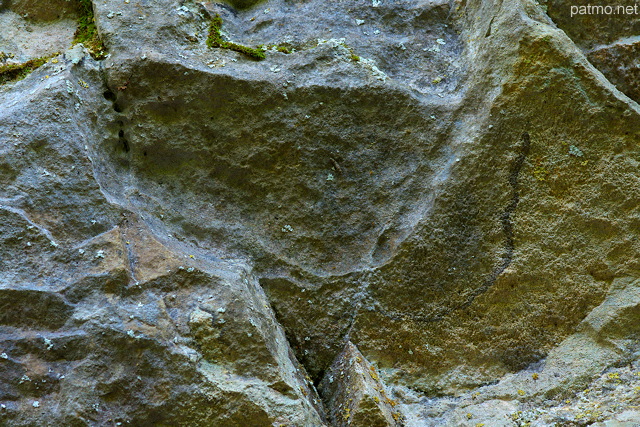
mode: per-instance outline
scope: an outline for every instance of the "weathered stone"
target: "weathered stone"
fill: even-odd
[[[637,59],[640,55],[640,40],[623,40],[608,46],[599,48],[592,51],[588,54],[589,61],[600,70],[618,89],[637,102],[640,102],[640,64],[638,64]]]
[[[591,385],[602,385],[593,401],[624,400],[588,422],[635,422],[632,371],[638,360],[638,281],[640,266],[638,167],[640,130],[636,61],[638,21],[599,16],[566,17],[572,2],[351,0],[340,2],[278,0],[217,2],[108,0],[93,3],[97,29],[109,53],[107,59],[96,61],[78,44],[22,79],[0,86],[0,405],[0,425],[293,425],[297,426],[340,425],[468,425],[535,421],[542,425],[576,422],[577,404],[562,404]],[[3,63],[19,63],[69,48],[75,29],[74,5],[17,1],[2,1],[0,47]],[[224,40],[266,51],[261,62],[236,51],[206,46],[210,19],[219,13]],[[620,384],[606,376],[623,363],[632,367]],[[338,368],[352,372],[347,382],[326,383]],[[336,408],[352,397],[348,419]],[[384,388],[398,405],[385,407]],[[314,384],[322,384],[323,401],[316,395]]]
[[[52,0],[44,2],[35,0],[3,0],[2,4],[0,7],[0,12],[3,12],[3,9],[7,9],[32,21],[50,21],[59,20],[67,17],[76,18],[78,14],[78,6],[79,2],[74,0]]]
[[[364,357],[352,343],[348,341],[342,351],[328,370],[320,385],[320,391],[328,407],[328,418],[334,426],[374,426],[378,427],[395,426],[400,424],[402,417],[394,408],[399,403],[388,397],[386,388],[379,378],[377,371]]]

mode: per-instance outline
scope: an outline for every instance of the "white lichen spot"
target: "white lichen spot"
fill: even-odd
[[[446,43],[443,39],[439,38],[437,40],[436,38],[436,43],[440,45],[445,45]]]
[[[74,92],[73,84],[68,80],[66,81],[67,91],[69,94],[73,94]]]
[[[287,224],[282,227],[281,231],[285,233],[292,232],[293,232],[293,227],[291,225]]]
[[[96,253],[95,258],[98,259],[105,258],[105,254],[103,250],[98,250]]]
[[[59,245],[59,244],[52,240],[51,242],[50,240],[50,245],[53,247],[58,247]]]
[[[19,382],[21,384],[25,382],[27,382],[31,381],[30,377],[25,374],[25,375],[22,376]]]
[[[376,29],[373,33],[376,35],[380,34],[380,30]]]
[[[126,332],[128,336],[135,339],[138,338],[135,334],[136,333],[132,330],[129,330]]]
[[[40,406],[40,405],[39,401],[34,401],[32,404],[33,407],[35,408],[39,408]]]
[[[43,337],[44,343],[48,351],[52,350],[53,346],[53,344],[51,340],[47,338]]]
[[[366,22],[363,20],[359,19],[355,19],[356,26],[357,25],[362,25]]]
[[[333,181],[334,179],[334,178],[333,174],[329,173],[326,178],[326,181]]]
[[[217,309],[217,312],[220,313],[225,313],[226,309],[222,307],[221,307]]]
[[[576,157],[581,157],[584,155],[582,151],[576,146],[575,145],[571,145],[569,148],[569,154]]]
[[[274,73],[277,73],[281,71],[279,67],[276,65],[274,65],[270,67],[270,71]]]
[[[358,63],[363,65],[364,67],[369,69],[374,77],[379,80],[385,82],[388,77],[384,72],[379,69],[373,60],[365,58],[360,58],[360,60]]]
[[[83,249],[79,249],[78,251],[81,255],[85,253],[85,250]]]
[[[111,19],[115,16],[115,12],[114,11],[110,11],[107,15],[107,18]]]
[[[318,39],[317,41],[318,45],[327,44],[331,47],[334,48],[340,46],[344,47],[346,42],[346,38],[340,38],[338,39],[332,38],[330,39]]]
[[[8,359],[8,355],[4,352],[0,354],[0,358],[4,359]]]
[[[377,7],[381,5],[381,0],[372,0],[372,5],[373,7]]]

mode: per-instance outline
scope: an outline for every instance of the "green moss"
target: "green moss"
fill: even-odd
[[[206,43],[209,48],[220,48],[233,50],[246,55],[254,59],[260,60],[265,59],[265,52],[260,48],[252,48],[234,43],[223,40],[221,33],[222,25],[222,20],[219,14],[216,14],[212,19],[209,26],[209,32]]]
[[[360,57],[354,54],[350,54],[350,59],[355,62],[356,62],[360,61]]]
[[[106,56],[106,49],[98,34],[97,28],[95,22],[92,3],[91,0],[78,0],[80,15],[78,21],[78,27],[74,35],[73,45],[81,43],[87,48],[94,59],[104,59]]]
[[[0,65],[0,85],[2,85],[12,81],[22,80],[33,71],[46,63],[49,59],[60,54],[56,53],[50,56],[33,59],[20,64],[10,64]]]
[[[277,50],[277,51],[285,54],[289,54],[293,53],[293,49],[290,45],[286,44],[282,44],[278,45],[271,44],[266,46],[269,49],[273,49]]]

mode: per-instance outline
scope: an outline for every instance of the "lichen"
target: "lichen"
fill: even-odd
[[[43,65],[54,56],[60,55],[56,53],[49,56],[37,58],[18,64],[11,63],[2,65],[0,65],[0,85],[2,85],[12,81],[17,81],[23,79],[32,72]]]
[[[216,48],[229,49],[241,53],[254,59],[260,60],[265,59],[265,54],[263,50],[259,48],[252,48],[224,40],[221,35],[222,23],[222,19],[218,13],[212,19],[209,26],[209,33],[206,41],[208,48]]]
[[[533,173],[535,179],[542,182],[545,181],[550,172],[542,165],[538,165],[534,168]]]
[[[78,0],[80,15],[78,19],[78,26],[74,36],[73,45],[81,43],[87,48],[92,57],[97,60],[106,58],[106,49],[98,33],[95,21],[92,4],[91,0]]]
[[[14,58],[14,55],[10,53],[7,53],[0,51],[0,62],[4,62],[8,59]]]
[[[571,145],[569,148],[569,154],[575,157],[581,157],[584,155],[582,151],[576,146],[575,145]]]

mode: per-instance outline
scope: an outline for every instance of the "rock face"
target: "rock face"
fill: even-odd
[[[96,61],[80,43],[70,48],[83,9],[75,2],[10,1],[0,2],[0,68],[63,51],[22,80],[0,85],[0,273],[0,425],[362,426],[525,425],[639,423],[640,225],[640,117],[637,55],[640,31],[635,17],[586,15],[569,17],[572,2],[494,1],[322,0],[93,2],[96,29],[109,55]],[[208,48],[210,21],[222,18],[222,35],[235,49]],[[257,48],[266,51],[262,61],[241,52]],[[582,400],[606,409],[584,411]]]
[[[393,409],[398,403],[389,398],[375,368],[371,365],[351,342],[347,342],[343,351],[336,359],[324,377],[320,385],[320,389],[324,399],[331,411],[328,415],[332,425],[339,426],[390,426],[402,425],[401,415]]]

